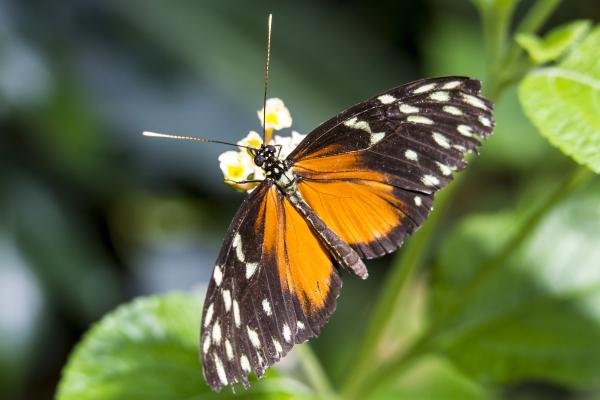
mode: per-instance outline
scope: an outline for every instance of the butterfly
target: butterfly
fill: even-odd
[[[392,253],[423,223],[431,210],[435,193],[449,183],[455,172],[464,169],[466,153],[475,152],[483,139],[493,132],[492,103],[480,95],[480,82],[466,77],[451,76],[420,80],[397,87],[351,107],[317,127],[283,160],[275,147],[265,144],[250,150],[255,164],[264,170],[265,178],[244,200],[227,232],[208,286],[201,322],[200,354],[205,380],[213,390],[238,383],[248,388],[248,376],[252,371],[260,378],[268,368],[288,353],[293,346],[318,335],[335,309],[342,285],[341,272],[345,271],[364,280],[369,274],[363,261]]]

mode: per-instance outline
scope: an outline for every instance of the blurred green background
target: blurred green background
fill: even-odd
[[[265,27],[267,12],[274,14],[272,45],[270,96],[283,98],[294,117],[293,128],[304,133],[348,106],[396,85],[426,76],[456,74],[485,78],[485,58],[479,21],[475,8],[468,1],[375,1],[341,0],[292,2],[280,1],[47,1],[1,0],[0,5],[0,397],[4,399],[51,399],[69,353],[84,331],[110,309],[136,296],[177,290],[204,290],[223,236],[243,196],[224,186],[216,157],[226,149],[218,145],[145,139],[142,130],[192,134],[234,141],[259,128],[256,113],[262,103]],[[497,130],[470,167],[438,237],[454,227],[466,212],[485,212],[529,206],[572,169],[572,162],[552,147],[538,134],[521,112],[514,86],[504,93],[496,105]],[[365,320],[393,257],[370,262],[371,278],[365,283],[347,277],[336,314],[314,346],[333,382],[341,381],[359,334],[356,321]],[[542,30],[575,19],[585,18],[599,21],[600,3],[596,0],[565,0]],[[570,396],[572,390],[559,384],[527,381],[505,388],[512,394],[542,393],[552,397]],[[410,309],[422,307],[429,262],[420,281],[413,285],[405,306]],[[393,346],[401,346],[404,332],[414,332],[418,317],[398,324]],[[518,17],[532,2],[523,0],[516,11]],[[496,219],[493,227],[512,226],[510,218],[504,226]]]

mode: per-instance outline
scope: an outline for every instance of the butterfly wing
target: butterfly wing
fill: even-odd
[[[294,172],[299,177],[298,190],[323,221],[341,238],[351,245],[364,258],[377,257],[393,251],[401,245],[404,238],[422,224],[430,211],[434,193],[448,184],[454,172],[465,167],[464,153],[476,150],[482,138],[489,136],[493,129],[492,104],[480,96],[480,82],[465,77],[445,77],[421,80],[398,87],[348,109],[312,131],[288,157]]]
[[[228,231],[210,282],[203,310],[201,341],[201,358],[205,380],[215,390],[219,390],[222,386],[239,382],[248,387],[248,374],[253,370],[259,378],[268,367],[285,355],[295,343],[299,343],[317,335],[335,308],[335,302],[341,287],[341,281],[330,255],[310,229],[306,222],[290,203],[270,181],[264,181],[246,198]]]

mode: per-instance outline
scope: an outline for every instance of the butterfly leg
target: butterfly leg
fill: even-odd
[[[290,193],[286,193],[286,195],[295,208],[305,217],[311,227],[325,246],[333,256],[337,263],[349,272],[362,279],[366,279],[368,276],[367,268],[355,250],[332,231],[326,225],[312,209],[308,203],[303,199],[299,192],[295,191]]]
[[[246,180],[238,181],[226,179],[224,181],[228,183],[237,184],[255,183],[259,183],[264,181],[262,180]]]

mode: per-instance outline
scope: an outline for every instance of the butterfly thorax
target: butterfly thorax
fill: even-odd
[[[285,193],[296,192],[296,178],[286,160],[279,158],[279,153],[274,145],[261,145],[261,148],[254,151],[254,163],[263,169],[267,178],[273,180],[278,187]]]

